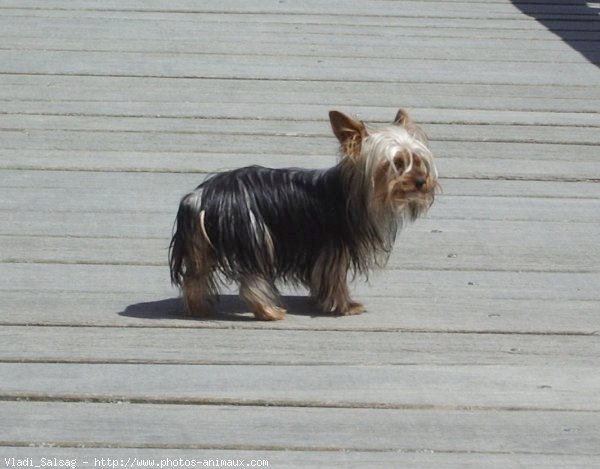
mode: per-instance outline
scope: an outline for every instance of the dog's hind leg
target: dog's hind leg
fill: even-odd
[[[278,305],[280,300],[279,295],[276,288],[262,276],[254,275],[250,276],[243,276],[240,281],[240,295],[245,301],[258,320],[280,320],[285,318],[286,310]]]
[[[201,317],[205,316],[208,312],[209,308],[207,298],[210,282],[207,276],[199,275],[186,275],[182,287],[182,293],[185,310],[186,315],[190,316]]]
[[[186,267],[181,287],[184,305],[186,314],[190,316],[202,317],[207,314],[209,309],[208,296],[217,294],[214,277],[214,261],[210,252],[210,248],[205,242],[201,242],[190,245],[189,258],[185,259]]]

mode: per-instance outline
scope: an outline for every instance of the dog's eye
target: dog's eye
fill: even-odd
[[[404,161],[402,158],[397,158],[395,159],[394,160],[394,165],[397,171],[402,172],[403,172],[405,168]]]

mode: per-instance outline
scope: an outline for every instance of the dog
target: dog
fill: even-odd
[[[286,313],[281,302],[276,283],[283,282],[306,286],[323,312],[335,315],[351,315],[363,313],[364,307],[351,299],[347,282],[348,274],[368,276],[369,271],[386,264],[399,231],[406,222],[413,221],[425,213],[433,203],[438,186],[438,175],[426,134],[410,118],[406,110],[400,109],[391,125],[375,128],[337,111],[329,112],[331,127],[340,144],[340,161],[332,168],[311,170],[293,168],[279,169],[251,166],[220,173],[208,178],[192,192],[184,196],[179,206],[169,251],[171,282],[181,289],[186,314],[200,317],[207,313],[210,300],[218,296],[218,282],[223,281],[238,282],[240,295],[258,320],[281,320]]]

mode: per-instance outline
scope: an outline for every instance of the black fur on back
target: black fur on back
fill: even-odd
[[[350,191],[343,176],[344,168],[342,163],[327,170],[280,169],[251,166],[217,174],[207,179],[194,191],[183,198],[177,215],[175,232],[170,245],[171,279],[180,286],[185,273],[186,257],[192,252],[190,243],[209,243],[215,266],[228,280],[236,280],[243,276],[258,274],[268,279],[307,283],[319,257],[327,256],[327,262],[347,262],[349,268],[356,272],[366,274],[376,259],[376,252],[387,251],[391,248],[371,220],[366,199],[361,200],[356,191]],[[202,211],[205,231],[204,235],[200,222]]]

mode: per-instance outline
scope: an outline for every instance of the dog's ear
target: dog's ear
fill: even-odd
[[[419,140],[426,145],[429,144],[427,135],[425,133],[418,125],[413,122],[407,111],[403,109],[399,109],[394,120],[394,124],[402,127],[407,130],[410,135]]]
[[[397,113],[393,123],[396,125],[402,126],[406,128],[410,127],[414,124],[413,123],[407,111],[401,108]]]
[[[362,121],[357,121],[338,111],[330,111],[329,114],[330,121],[333,132],[343,146],[344,145],[351,141],[355,142],[359,142],[368,134]]]
[[[354,161],[358,159],[360,155],[363,139],[367,136],[367,132],[364,123],[353,119],[338,111],[330,111],[329,115],[331,125],[333,132],[341,144],[341,148],[343,155]]]

